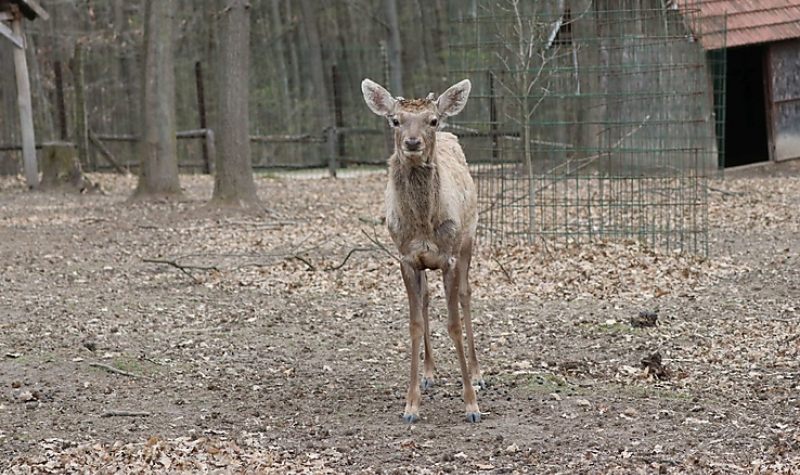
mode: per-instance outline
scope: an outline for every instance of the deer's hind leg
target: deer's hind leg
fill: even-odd
[[[467,346],[467,355],[472,383],[484,389],[485,385],[480,369],[475,348],[473,328],[471,318],[471,289],[469,281],[469,270],[472,256],[473,240],[470,238],[462,247],[458,258],[459,276],[459,299],[463,315]]]
[[[448,331],[453,342],[459,362],[462,376],[464,401],[466,417],[469,422],[480,422],[481,416],[478,406],[476,392],[472,385],[471,378],[464,351],[461,318],[459,312],[459,290],[460,276],[456,258],[451,258],[442,270],[444,275],[444,284],[449,318],[448,323]]]

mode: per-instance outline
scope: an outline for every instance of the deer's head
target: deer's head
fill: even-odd
[[[458,114],[465,107],[471,88],[471,82],[466,79],[452,86],[436,99],[432,92],[424,99],[405,99],[401,97],[394,97],[383,87],[369,79],[364,79],[361,84],[363,96],[368,106],[375,114],[386,117],[394,132],[395,149],[399,157],[418,162],[422,159],[430,156],[435,144],[435,133],[446,117]]]

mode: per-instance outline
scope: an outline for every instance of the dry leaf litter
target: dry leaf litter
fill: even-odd
[[[559,242],[478,248],[472,271],[475,323],[488,388],[478,395],[487,420],[475,427],[461,426],[457,369],[444,325],[441,283],[432,281],[437,386],[423,403],[423,425],[407,428],[398,422],[407,375],[406,305],[393,248],[381,222],[384,173],[337,180],[258,179],[267,215],[216,212],[203,207],[212,190],[209,177],[182,176],[185,200],[153,203],[128,202],[135,179],[96,175],[106,194],[87,196],[26,193],[19,178],[0,179],[3,287],[0,305],[8,311],[0,323],[3,397],[0,401],[0,461],[4,473],[146,473],[173,472],[268,473],[509,471],[538,473],[558,471],[784,473],[800,470],[800,442],[797,430],[799,371],[797,246],[800,227],[800,181],[796,178],[753,178],[714,182],[710,194],[711,258],[654,251],[634,242],[600,242],[590,246]],[[118,409],[151,413],[149,417],[97,419],[101,413]],[[639,314],[658,314],[657,326],[632,324]],[[88,367],[98,361],[134,376]]]

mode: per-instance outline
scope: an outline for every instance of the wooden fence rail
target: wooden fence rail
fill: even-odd
[[[340,165],[346,163],[368,163],[372,164],[383,163],[383,161],[367,162],[346,159],[342,144],[348,137],[363,136],[379,136],[387,133],[384,129],[364,127],[328,127],[320,133],[261,135],[250,135],[250,142],[264,144],[324,144],[330,177],[335,177]],[[125,166],[110,152],[103,142],[119,142],[136,143],[139,139],[138,135],[126,134],[106,134],[89,131],[90,142],[111,165],[114,169],[121,173],[125,171]],[[202,139],[205,150],[203,154],[203,171],[212,172],[216,152],[214,131],[209,128],[178,131],[176,137],[181,140],[194,139]],[[520,140],[520,135],[518,131],[492,129],[484,131],[456,125],[447,125],[446,129],[460,137],[484,137],[493,139],[492,143],[496,147],[497,139]],[[21,145],[11,144],[0,144],[0,151],[18,151],[22,149]],[[42,144],[36,144],[36,149],[41,149]]]

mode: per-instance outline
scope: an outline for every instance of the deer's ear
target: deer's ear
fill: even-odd
[[[467,79],[465,79],[447,89],[442,95],[440,95],[436,102],[439,113],[445,116],[453,116],[459,113],[464,107],[468,99],[471,88],[471,82]]]
[[[396,101],[386,89],[369,79],[364,79],[361,84],[361,87],[365,102],[372,111],[378,115],[385,116],[389,114],[393,111]]]

